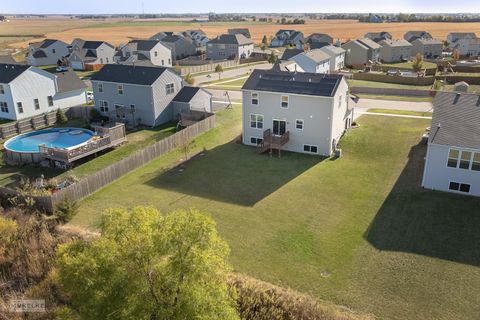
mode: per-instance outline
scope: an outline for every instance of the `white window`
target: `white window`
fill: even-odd
[[[156,57],[158,56],[158,52],[156,50],[154,53],[155,58]]]
[[[458,159],[460,152],[459,150],[454,149],[450,149],[449,152],[447,166],[449,167],[456,168],[458,165]]]
[[[251,128],[263,129],[263,115],[255,114],[251,114],[250,117],[250,124]]]
[[[297,119],[295,124],[295,128],[299,130],[303,130],[304,124],[304,120],[300,119]]]
[[[170,83],[166,85],[166,93],[167,95],[172,94],[175,92],[174,85],[174,83]]]
[[[250,143],[253,144],[254,144],[258,145],[262,143],[263,139],[261,138],[255,137],[251,137],[250,139]]]
[[[34,99],[34,106],[35,110],[39,110],[40,108],[39,99]]]
[[[119,84],[121,85],[117,85],[117,91],[119,95],[123,95],[124,91],[123,85]]]
[[[100,58],[100,63],[103,64],[103,58]]]
[[[318,147],[314,145],[306,145],[306,144],[303,146],[304,152],[314,153],[318,153]]]
[[[472,152],[468,151],[462,151],[461,153],[459,165],[459,168],[468,170],[470,167],[471,162]]]
[[[103,112],[108,112],[109,110],[109,108],[108,101],[101,101],[103,100],[99,101],[100,107],[100,111]]]
[[[3,85],[0,85],[0,94],[5,94],[4,87]]]
[[[284,108],[288,108],[289,104],[289,96],[281,96],[281,107]]]
[[[251,93],[251,104],[254,105],[258,105],[259,99],[258,93]]]
[[[4,113],[8,113],[9,112],[7,103],[5,102],[0,102],[0,111]]]
[[[98,91],[98,92],[103,93],[103,83],[98,83],[97,87]]]
[[[17,105],[18,113],[20,113],[20,114],[24,112],[23,106],[22,102],[17,102]]]
[[[49,108],[50,107],[52,107],[54,105],[53,98],[52,96],[48,96],[47,99]]]
[[[471,185],[470,184],[466,184],[457,182],[450,182],[449,185],[449,190],[458,191],[466,193],[469,193]]]
[[[480,171],[480,153],[475,153],[473,157],[472,166],[471,165],[471,170],[478,171]]]

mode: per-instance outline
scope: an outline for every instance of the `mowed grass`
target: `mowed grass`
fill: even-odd
[[[388,64],[389,63],[382,64],[382,66],[400,68],[409,69],[413,69],[413,62],[411,61],[407,61],[409,62],[392,63]],[[436,68],[437,66],[435,63],[424,61],[422,65],[422,68],[425,69],[429,69]]]
[[[479,199],[423,190],[419,186],[426,147],[418,142],[424,130],[430,124],[430,120],[368,116],[359,117],[360,127],[349,132],[341,141],[344,157],[334,160],[284,152],[281,158],[257,155],[254,148],[241,145],[236,139],[241,131],[241,109],[237,106],[217,114],[218,126],[195,140],[193,152],[204,150],[202,154],[190,160],[182,170],[172,169],[183,155],[177,151],[169,153],[106,187],[83,201],[71,224],[96,229],[103,210],[110,207],[131,207],[137,205],[152,205],[166,212],[181,208],[197,208],[211,214],[217,222],[219,231],[231,247],[231,262],[237,271],[284,286],[290,287],[356,310],[375,314],[380,319],[477,319],[480,312],[479,296],[480,292],[480,230]]]
[[[419,116],[428,117],[432,117],[433,112],[422,112],[416,111],[402,110],[388,109],[372,108],[367,110],[369,111],[367,112],[378,113],[384,113],[389,114],[404,115]]]
[[[409,85],[390,83],[378,82],[374,81],[356,80],[348,80],[350,86],[359,87],[363,87],[384,88],[391,88],[406,89],[423,90],[427,90],[431,88],[431,85]]]

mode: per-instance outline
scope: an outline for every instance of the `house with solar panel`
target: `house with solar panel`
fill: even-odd
[[[433,117],[428,139],[428,146],[422,182],[423,188],[471,195],[480,196],[480,96],[475,94],[448,92],[440,92],[435,96]]]
[[[258,153],[278,151],[279,155],[282,150],[316,155],[329,156],[336,151],[339,141],[345,132],[352,126],[354,102],[350,101],[348,85],[343,75],[333,74],[301,73],[282,71],[275,69],[269,70],[254,70],[242,88],[243,106],[243,133],[242,138],[245,145],[255,146]]]
[[[141,125],[153,127],[169,122],[178,120],[178,114],[189,110],[211,112],[211,95],[202,89],[191,87],[184,87],[183,79],[170,68],[132,65],[107,64],[91,78],[96,109],[103,115],[113,121],[125,123],[129,127],[135,127]]]
[[[78,38],[73,40],[71,47],[71,52],[68,58],[69,64],[74,70],[82,70],[95,71],[100,69],[105,64],[114,63],[115,47],[112,45],[104,41],[86,41]]]
[[[56,65],[58,61],[64,60],[69,54],[69,45],[63,41],[52,39],[46,39],[39,42],[30,43],[28,49],[26,60],[28,65],[35,66]]]

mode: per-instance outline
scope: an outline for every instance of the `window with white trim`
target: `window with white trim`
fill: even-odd
[[[103,93],[103,83],[99,83],[98,82],[97,87],[99,93]]]
[[[262,129],[263,127],[263,119],[264,119],[263,115],[255,114],[251,114],[250,117],[250,124],[251,128]]]
[[[306,143],[303,147],[304,152],[314,153],[318,153],[318,146],[312,145],[307,145]]]
[[[251,104],[254,105],[258,105],[259,100],[258,95],[258,93],[251,93]]]
[[[4,113],[8,113],[9,112],[8,105],[6,102],[0,102],[0,111]]]
[[[122,84],[118,84],[120,85],[117,85],[117,92],[119,95],[123,95],[124,91],[124,88]]]
[[[304,124],[304,120],[300,119],[297,119],[295,123],[295,128],[298,130],[303,130]]]
[[[17,109],[19,114],[20,112],[20,114],[24,112],[23,106],[22,102],[17,102]]]
[[[449,152],[447,166],[449,167],[456,168],[458,165],[458,159],[460,152],[459,150],[455,149],[450,149]]]
[[[469,193],[471,185],[463,183],[455,182],[454,183],[453,181],[449,183],[449,190],[462,192],[467,193]]]
[[[0,94],[5,94],[4,86],[2,85],[0,85]]]
[[[468,151],[462,151],[461,153],[459,165],[459,168],[467,170],[471,169],[470,168],[471,159],[472,155],[472,152]]]
[[[281,96],[281,107],[284,108],[288,108],[289,104],[289,96]]]
[[[168,83],[170,84],[166,84],[166,93],[167,95],[172,94],[173,94],[175,90],[174,87],[174,83]]]
[[[480,153],[474,153],[473,159],[472,162],[471,170],[476,171],[480,171]]]
[[[252,137],[250,139],[250,143],[253,144],[259,145],[260,144],[264,141],[263,140],[262,138]]]
[[[39,110],[40,108],[39,99],[34,99],[34,106],[35,110]]]
[[[48,106],[51,107],[54,105],[53,98],[52,96],[47,96],[47,98]]]
[[[108,101],[99,100],[101,101],[99,101],[100,107],[100,112],[108,112],[109,110],[109,108]]]

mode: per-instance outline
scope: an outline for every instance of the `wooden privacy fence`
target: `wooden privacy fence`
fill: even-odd
[[[190,66],[186,67],[182,67],[180,70],[180,75],[184,75],[203,72],[212,71],[214,71],[216,66],[219,65],[223,67],[221,68],[226,68],[233,67],[238,65],[238,61],[234,60],[225,60],[223,61],[204,61],[203,65]]]
[[[353,73],[353,80],[360,80],[380,82],[400,84],[413,85],[431,85],[435,82],[435,77],[431,76],[423,77],[407,77],[395,75],[388,75],[375,73],[366,72],[362,73]]]
[[[401,88],[384,88],[362,87],[354,86],[349,89],[352,94],[362,94],[383,95],[402,96],[425,97],[435,96],[435,91],[433,90],[399,89]]]
[[[47,211],[52,212],[58,203],[66,198],[73,200],[79,200],[91,194],[126,174],[146,164],[152,160],[176,148],[203,133],[207,131],[215,126],[215,114],[209,117],[145,148],[134,153],[126,158],[123,159],[82,179],[78,182],[67,187],[55,193],[50,196],[50,202],[43,206]]]

